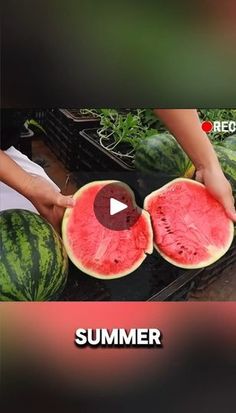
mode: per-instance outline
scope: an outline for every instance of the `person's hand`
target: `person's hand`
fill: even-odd
[[[222,204],[225,209],[227,216],[236,223],[236,213],[234,203],[234,199],[232,193],[232,189],[230,184],[223,173],[220,167],[218,169],[217,167],[212,169],[201,169],[196,172],[196,180],[204,184],[212,195]]]
[[[44,178],[36,176],[30,176],[25,185],[24,191],[24,195],[30,200],[40,214],[50,222],[59,233],[60,231],[61,223],[65,208],[69,207],[73,207],[74,201],[71,196],[65,196],[60,193],[53,185]]]

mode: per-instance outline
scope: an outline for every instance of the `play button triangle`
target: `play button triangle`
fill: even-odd
[[[127,205],[113,198],[110,198],[110,214],[111,216],[116,214],[124,210],[129,207]]]

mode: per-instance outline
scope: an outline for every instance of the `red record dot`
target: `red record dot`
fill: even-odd
[[[209,121],[204,121],[202,124],[202,128],[204,132],[208,133],[212,131],[213,127],[213,123]]]

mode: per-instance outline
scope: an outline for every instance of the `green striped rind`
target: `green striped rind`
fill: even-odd
[[[236,152],[222,146],[216,146],[215,149],[220,163],[223,171],[226,176],[229,180],[232,186],[233,191],[235,196],[236,196]]]
[[[174,138],[170,135],[166,133],[162,133],[164,134],[155,135],[151,137],[144,139],[139,147],[136,152],[135,159],[135,165],[138,170],[145,172],[159,172],[167,174],[170,178],[173,177],[181,177],[185,176],[187,172],[190,168],[192,164],[188,157]]]
[[[29,211],[23,210],[7,210],[0,213],[0,226],[1,230],[0,239],[0,301],[43,301],[52,300],[56,298],[64,288],[67,279],[68,269],[68,259],[61,239],[49,223],[40,216]]]
[[[221,145],[226,148],[231,150],[236,151],[236,135],[231,135],[233,136],[230,136],[224,139],[224,141],[222,141]]]

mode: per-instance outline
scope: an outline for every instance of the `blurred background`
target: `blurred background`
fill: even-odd
[[[62,107],[66,104],[71,107],[131,106],[156,107],[235,107],[235,31],[236,5],[233,0],[201,0],[189,2],[182,0],[177,2],[160,0],[140,2],[129,1],[109,2],[105,0],[97,2],[90,2],[70,0],[66,2],[49,0],[34,1],[34,8],[30,0],[23,0],[20,4],[15,0],[9,0],[3,4],[2,41],[2,105],[10,107],[41,107]]]
[[[160,410],[177,413],[184,412],[230,413],[235,411],[235,347],[236,343],[235,322],[235,305],[230,303],[151,303],[45,303],[2,304],[2,361],[2,408],[5,413],[16,411],[47,413],[55,410],[61,413],[73,411],[84,413],[102,412],[142,412],[146,410],[152,413]],[[125,328],[146,327],[160,328],[162,334],[163,348],[144,349],[126,348],[79,348],[74,344],[75,332],[77,327],[90,328],[108,328],[121,327]]]

